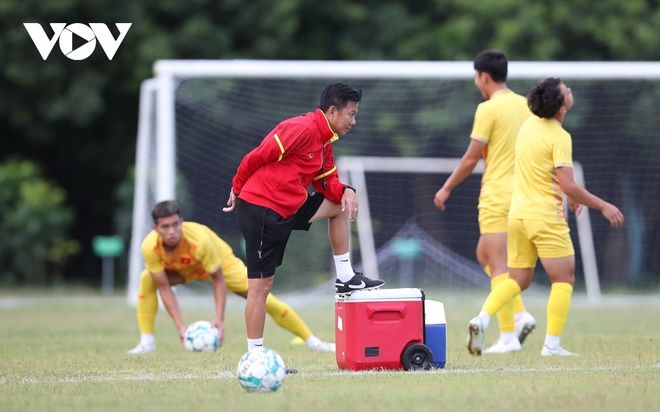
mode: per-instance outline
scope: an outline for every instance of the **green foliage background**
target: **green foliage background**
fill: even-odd
[[[62,268],[64,280],[92,284],[99,283],[100,261],[91,253],[91,237],[118,233],[127,236],[130,202],[125,185],[130,185],[130,167],[134,161],[139,86],[141,81],[151,76],[153,62],[158,59],[228,59],[232,58],[362,60],[471,60],[481,49],[496,48],[506,52],[511,60],[660,60],[660,44],[656,40],[660,19],[660,0],[603,0],[596,2],[584,0],[531,1],[527,0],[368,0],[364,1],[256,0],[190,0],[100,1],[76,0],[41,1],[33,0],[0,0],[0,163],[16,155],[36,164],[47,180],[60,187],[55,197],[64,209],[76,211],[68,233],[61,238],[76,241],[82,249]],[[63,56],[56,44],[47,61],[42,60],[22,23],[41,23],[50,36],[49,22],[107,23],[116,37],[115,22],[131,22],[132,26],[112,62],[99,49],[85,61],[72,61]],[[6,227],[9,216],[3,212],[0,239],[9,236]]]
[[[65,205],[65,191],[42,178],[40,170],[33,163],[23,160],[11,159],[0,165],[0,233],[0,283],[12,285],[31,284],[41,286],[50,280],[55,283],[62,282],[61,266],[70,255],[75,255],[79,249],[78,242],[66,238],[67,231],[74,219],[74,213],[70,206]],[[53,276],[49,276],[51,268]]]

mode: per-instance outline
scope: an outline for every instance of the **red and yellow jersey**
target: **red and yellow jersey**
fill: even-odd
[[[479,202],[480,208],[486,208],[490,210],[501,210],[504,214],[508,213],[511,198],[514,167],[515,142],[519,131],[522,125],[532,114],[527,105],[526,98],[507,89],[496,92],[489,100],[479,104],[476,110],[471,138],[487,144],[482,157],[485,165]]]
[[[570,135],[556,119],[543,119],[533,115],[523,124],[516,143],[516,155],[513,193],[509,215],[510,218],[554,221],[565,221],[562,193],[555,169],[559,167],[572,167],[572,141]]]
[[[156,273],[164,271],[171,271],[176,272],[188,279],[201,280],[208,280],[210,275],[220,268],[225,269],[238,262],[243,263],[233,253],[231,247],[206,226],[198,223],[183,221],[182,226],[182,238],[176,249],[169,253],[164,250],[161,236],[155,231],[150,232],[142,243],[142,254],[148,270],[152,273]]]
[[[340,204],[342,199],[344,184],[340,182],[334,158],[332,144],[340,137],[332,130],[324,113],[318,109],[304,115],[288,119],[280,123],[265,137],[260,145],[244,156],[232,181],[234,193],[241,199],[252,204],[270,208],[286,219],[295,214],[306,200],[309,186],[313,185],[314,189],[336,204]]]

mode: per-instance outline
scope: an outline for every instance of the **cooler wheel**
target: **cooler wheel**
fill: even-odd
[[[429,370],[433,365],[433,356],[431,351],[428,346],[419,343],[415,343],[407,346],[403,352],[402,357],[402,363],[405,370]]]

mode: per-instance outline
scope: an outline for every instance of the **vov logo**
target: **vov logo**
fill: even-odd
[[[28,33],[43,59],[46,60],[55,45],[55,42],[59,40],[59,46],[63,54],[68,58],[72,60],[83,60],[89,57],[95,50],[98,41],[109,60],[113,58],[131,26],[133,23],[116,23],[115,25],[119,32],[119,36],[115,39],[107,26],[102,23],[91,23],[87,25],[79,23],[73,23],[68,25],[65,23],[49,23],[54,33],[53,37],[49,39],[42,26],[38,23],[23,23]],[[74,50],[73,47],[74,39],[74,35],[82,39],[85,43]]]

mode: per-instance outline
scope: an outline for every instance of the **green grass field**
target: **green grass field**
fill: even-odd
[[[129,358],[124,352],[137,344],[138,334],[134,309],[128,306],[123,297],[101,297],[85,294],[33,297],[2,292],[0,298],[0,411],[99,411],[313,411],[322,410],[364,411],[511,410],[642,411],[657,410],[660,400],[660,296],[609,301],[593,307],[576,295],[562,343],[563,347],[583,355],[575,358],[543,358],[539,356],[545,329],[545,297],[529,298],[526,303],[539,322],[538,329],[525,341],[522,353],[476,357],[470,356],[464,346],[467,321],[478,312],[483,297],[433,295],[429,297],[445,302],[448,330],[447,364],[445,368],[428,372],[405,372],[395,371],[363,372],[339,371],[333,354],[309,352],[305,346],[291,344],[292,335],[267,321],[266,344],[280,353],[289,366],[299,369],[299,374],[289,376],[280,390],[272,394],[249,394],[242,389],[234,375],[237,361],[245,351],[245,333],[241,300],[233,299],[229,301],[224,346],[216,353],[187,353],[179,346],[174,327],[166,312],[159,311],[156,329],[158,353]],[[334,341],[333,298],[330,294],[322,303],[294,307],[320,338]],[[187,323],[213,316],[211,296],[204,296],[209,305],[181,303],[184,318]],[[496,339],[497,326],[495,321],[487,334],[487,344]]]

